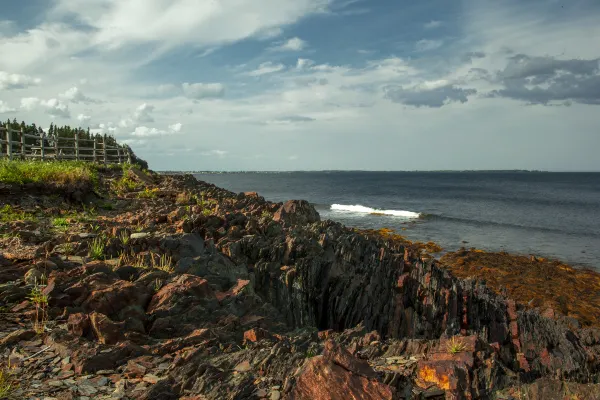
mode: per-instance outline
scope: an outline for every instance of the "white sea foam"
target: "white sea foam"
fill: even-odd
[[[343,212],[359,213],[374,214],[380,214],[400,217],[409,218],[419,218],[422,214],[409,211],[401,210],[380,210],[360,205],[349,205],[333,204],[331,206],[331,210]]]

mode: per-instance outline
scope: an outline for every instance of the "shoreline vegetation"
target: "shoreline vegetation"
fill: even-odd
[[[600,273],[537,257],[465,249],[446,253],[438,260],[433,256],[442,250],[437,244],[413,242],[389,229],[361,230],[322,220],[312,206],[305,201],[269,202],[256,193],[233,193],[184,174],[158,174],[135,165],[101,165],[71,162],[0,161],[0,393],[20,398],[44,398],[205,399],[243,398],[298,399],[358,398],[369,399],[600,399]]]

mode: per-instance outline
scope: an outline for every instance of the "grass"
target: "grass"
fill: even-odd
[[[37,279],[28,297],[31,302],[35,305],[36,311],[34,322],[34,330],[37,334],[41,334],[45,331],[48,320],[47,307],[48,309],[48,296],[43,293],[44,283],[45,279],[42,276],[41,283],[38,284]]]
[[[4,369],[0,369],[0,398],[8,398],[8,397],[15,388],[9,373]]]
[[[156,198],[159,191],[159,189],[158,188],[148,189],[150,188],[146,188],[141,192],[137,194],[138,198],[147,198],[151,199],[152,198]]]
[[[65,242],[62,247],[63,253],[65,256],[65,257],[67,261],[70,255],[71,256],[74,252],[74,245],[70,242]]]
[[[144,254],[138,254],[137,257],[130,256],[123,252],[121,253],[119,263],[124,263],[131,262],[133,266],[137,268],[148,269],[148,268],[157,269],[165,272],[170,273],[174,272],[174,268],[171,257],[169,257],[165,254],[158,256],[155,253],[149,252],[149,260],[147,260]]]
[[[130,235],[125,231],[121,231],[121,232],[119,235],[119,239],[120,241],[123,246],[127,246],[129,244],[130,240]]]
[[[78,183],[97,183],[98,177],[96,166],[92,163],[87,163],[80,161],[46,161],[0,160],[0,182],[10,184],[43,183],[47,183],[63,185]]]
[[[467,348],[466,344],[464,343],[460,340],[455,337],[452,338],[452,339],[447,342],[447,351],[452,354],[456,354],[465,351]]]
[[[17,210],[7,203],[6,205],[0,207],[0,222],[9,222],[23,220],[34,220],[35,216],[32,214]]]
[[[101,237],[97,237],[91,242],[89,250],[88,255],[91,259],[96,260],[102,260],[104,257],[105,244],[102,238]]]
[[[53,226],[58,228],[60,227],[65,228],[69,226],[69,221],[66,219],[68,218],[59,217],[61,218],[53,218],[52,220],[52,224]]]
[[[135,190],[139,187],[138,186],[137,182],[126,176],[123,176],[122,178],[114,182],[113,183],[113,189],[118,193],[123,193],[130,192]]]

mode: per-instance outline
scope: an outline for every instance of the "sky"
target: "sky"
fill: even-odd
[[[0,0],[0,120],[16,118],[46,128],[52,123],[82,127],[114,135],[121,142],[126,143],[155,170],[410,170],[529,169],[559,171],[600,171],[600,3],[596,0],[427,0]]]

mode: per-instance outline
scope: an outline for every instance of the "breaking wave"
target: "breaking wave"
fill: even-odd
[[[372,214],[381,215],[385,215],[401,217],[406,218],[417,218],[422,217],[420,213],[402,210],[380,210],[360,205],[348,205],[334,204],[329,208],[334,211],[356,213]]]

